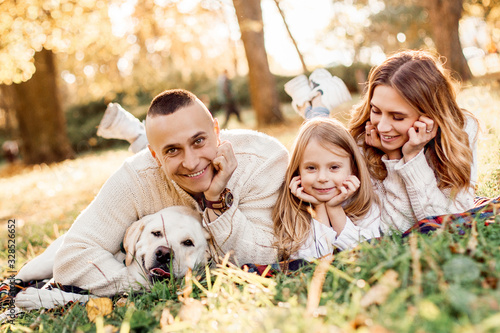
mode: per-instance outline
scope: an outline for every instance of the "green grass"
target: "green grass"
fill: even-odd
[[[222,267],[199,273],[190,292],[186,292],[186,281],[178,280],[155,284],[149,293],[131,294],[128,298],[114,299],[113,312],[90,323],[85,306],[76,304],[54,311],[33,311],[11,324],[0,325],[1,331],[88,332],[138,332],[165,331],[192,332],[473,332],[500,332],[500,217],[496,216],[496,222],[486,227],[481,220],[476,227],[459,230],[456,226],[426,235],[415,234],[407,238],[394,235],[363,244],[354,250],[339,253],[328,268],[321,291],[319,307],[312,313],[307,313],[307,300],[313,296],[310,285],[317,267],[315,263],[287,275],[280,273],[271,278],[263,278],[234,267]],[[121,149],[82,156],[77,159],[53,165],[28,168],[20,166],[0,170],[0,215],[5,224],[0,233],[1,244],[0,259],[4,268],[7,259],[6,220],[16,218],[17,268],[41,252],[54,239],[68,229],[76,216],[90,202],[104,182],[130,153]],[[461,105],[473,111],[482,121],[483,130],[479,142],[479,172],[478,195],[500,196],[500,114],[495,107],[500,101],[499,88],[493,84],[467,88],[459,97]],[[285,107],[286,125],[259,129],[278,138],[289,148],[301,121],[289,107]],[[232,118],[228,128],[255,126],[251,111],[244,110],[245,125],[241,125]],[[342,106],[339,117],[346,120],[350,106]]]
[[[200,278],[199,287],[195,285],[191,296],[200,301],[197,307],[190,307],[179,302],[177,292],[185,288],[183,280],[155,284],[150,293],[129,297],[125,307],[115,306],[114,311],[103,319],[103,325],[117,330],[128,324],[134,332],[147,332],[161,329],[162,313],[168,311],[175,318],[171,324],[162,328],[178,331],[221,332],[245,331],[310,332],[352,331],[356,328],[370,331],[378,329],[382,332],[493,332],[500,329],[499,313],[500,295],[497,285],[500,274],[500,220],[497,216],[497,223],[486,227],[482,223],[477,223],[477,236],[468,228],[462,236],[453,227],[449,231],[427,235],[415,235],[410,239],[393,236],[361,245],[357,250],[338,254],[326,275],[318,311],[312,316],[305,316],[309,285],[315,268],[314,263],[287,276],[281,273],[272,278],[265,279],[233,267],[219,268]],[[32,312],[16,322],[14,329],[27,328],[35,322],[40,323],[31,327],[49,332],[95,331],[96,325],[88,322],[85,307],[74,305],[65,310],[46,313]],[[370,304],[365,301],[366,295],[385,283],[387,271],[395,272],[396,277],[388,286],[387,291],[379,291],[375,298],[381,304]],[[181,311],[187,311],[188,315],[180,315]],[[416,244],[414,251],[409,242]]]

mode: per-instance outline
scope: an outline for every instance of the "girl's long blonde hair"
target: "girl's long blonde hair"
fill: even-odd
[[[351,134],[362,148],[371,176],[376,179],[383,180],[387,175],[387,171],[381,159],[385,152],[365,144],[365,126],[370,117],[371,108],[370,104],[375,88],[380,85],[392,87],[421,115],[429,116],[439,127],[436,137],[427,144],[426,148],[430,153],[430,158],[438,179],[438,185],[440,189],[450,188],[452,195],[456,195],[459,191],[469,189],[471,185],[471,169],[473,161],[472,150],[470,149],[468,135],[465,131],[466,116],[472,117],[472,121],[477,121],[472,114],[458,106],[454,86],[455,82],[438,57],[426,51],[409,50],[399,52],[389,57],[380,65],[371,70],[368,81],[368,88],[362,101],[354,110],[348,127]]]
[[[346,214],[354,223],[368,213],[372,204],[376,199],[367,167],[358,146],[343,124],[334,119],[324,118],[317,118],[305,122],[301,127],[293,145],[291,157],[277,203],[273,211],[274,232],[276,239],[275,245],[278,247],[280,258],[285,261],[303,245],[311,231],[311,221],[312,217],[308,209],[310,204],[301,201],[290,192],[289,187],[292,178],[299,175],[299,167],[307,144],[314,140],[326,149],[339,154],[339,150],[350,157],[352,174],[360,179],[360,188],[344,205],[344,210]]]

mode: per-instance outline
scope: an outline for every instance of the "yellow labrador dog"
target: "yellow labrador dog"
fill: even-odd
[[[148,290],[155,278],[183,277],[189,269],[193,269],[198,265],[204,265],[209,257],[208,240],[208,232],[202,227],[200,215],[195,211],[187,207],[179,206],[166,208],[154,214],[146,216],[131,225],[127,230],[123,242],[125,253],[120,252],[115,254],[115,258],[120,261],[124,261],[131,271],[135,271],[135,279]],[[52,308],[72,302],[86,302],[90,296],[66,292],[58,289],[38,289],[30,287],[18,293],[15,299],[15,304],[20,311],[36,309],[43,307]],[[46,251],[23,266],[15,278],[25,281],[47,279],[52,278],[52,270],[55,254],[64,240],[64,234],[51,244]]]

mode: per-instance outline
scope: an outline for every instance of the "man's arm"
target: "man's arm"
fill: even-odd
[[[124,264],[114,259],[114,254],[118,252],[126,230],[128,226],[139,218],[136,208],[136,203],[130,187],[132,178],[124,165],[105,183],[96,197],[91,203],[78,217],[66,235],[65,241],[56,255],[54,266],[54,275],[55,281],[64,285],[72,285],[88,290],[97,295],[110,295],[130,290],[133,280]]]
[[[231,190],[234,197],[233,205],[214,220],[208,217],[213,213],[211,209],[206,209],[204,216],[204,225],[211,234],[216,244],[224,254],[232,250],[238,264],[252,263],[265,264],[277,262],[277,252],[273,245],[274,238],[273,231],[272,210],[275,205],[280,188],[283,181],[288,161],[288,153],[284,147],[273,142],[262,150],[268,150],[265,155],[236,153],[238,160],[238,167],[234,172],[227,186]]]

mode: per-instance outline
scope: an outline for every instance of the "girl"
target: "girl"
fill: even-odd
[[[403,232],[410,228],[417,221],[429,216],[463,212],[472,208],[474,197],[473,187],[477,178],[476,159],[476,138],[478,123],[472,114],[460,108],[457,104],[452,78],[443,67],[438,58],[427,52],[421,51],[403,51],[392,56],[370,72],[367,91],[361,103],[353,112],[349,126],[349,130],[362,150],[382,205],[382,221],[393,225]]]
[[[281,260],[300,258],[308,259],[320,257],[333,252],[334,248],[344,249],[355,245],[362,240],[380,236],[379,226],[380,226],[379,212],[366,164],[355,142],[344,126],[336,120],[327,118],[316,118],[303,124],[295,141],[283,185],[273,212],[274,230]]]

